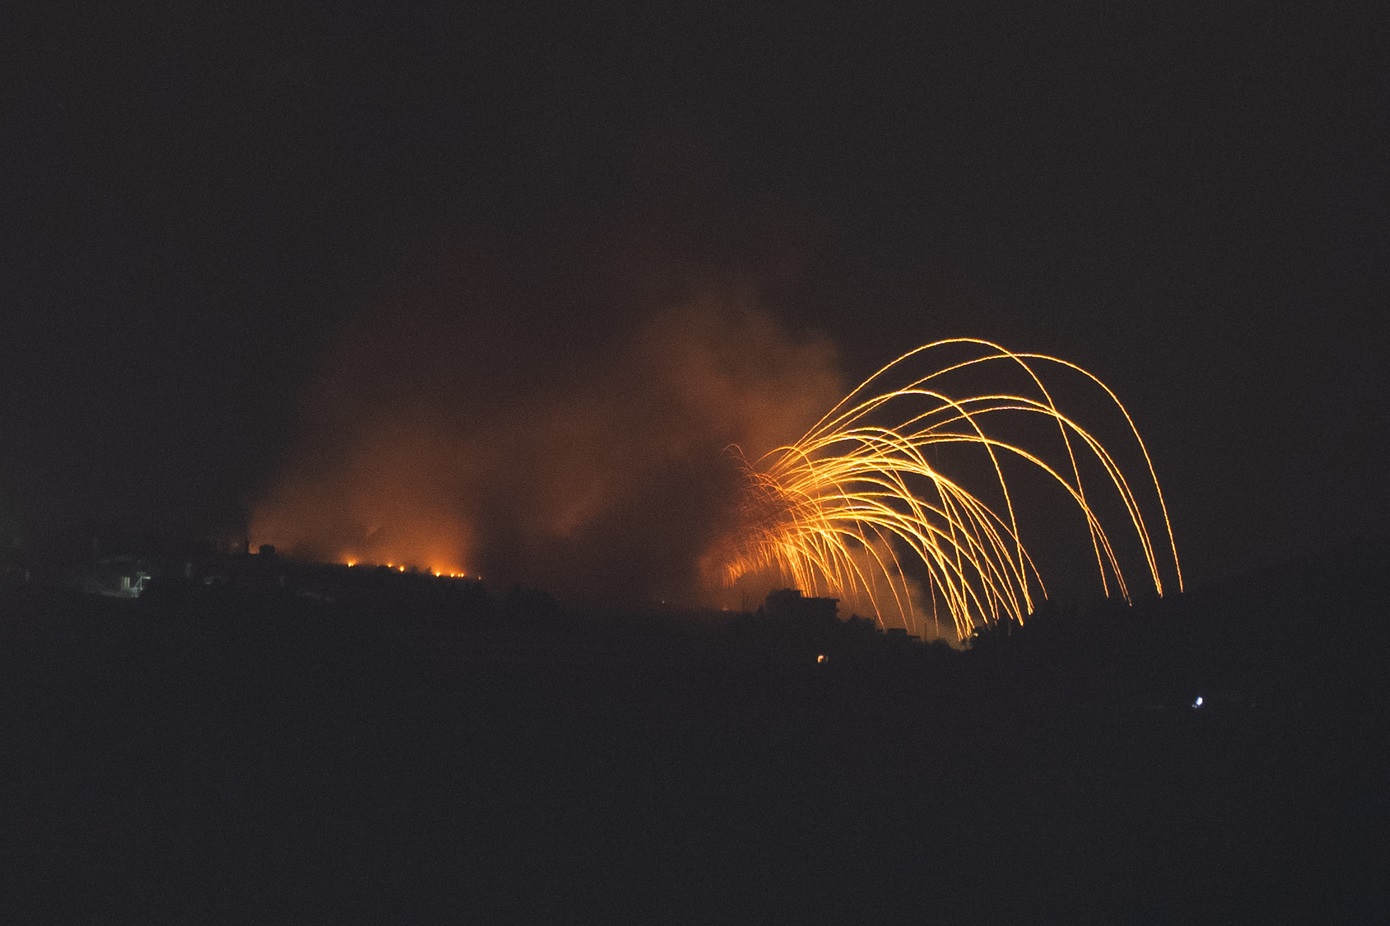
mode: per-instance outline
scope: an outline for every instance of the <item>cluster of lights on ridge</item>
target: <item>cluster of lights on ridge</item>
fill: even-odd
[[[444,578],[465,579],[469,578],[467,573],[459,571],[448,571],[436,569],[419,570],[414,567],[393,563],[370,564],[364,563],[354,558],[346,558],[342,564],[350,568],[363,567],[372,568],[376,566],[383,566],[387,569],[402,573],[409,571],[414,572],[422,572],[437,578]],[[482,580],[479,575],[477,579]]]
[[[740,524],[715,554],[726,586],[746,575],[771,573],[809,593],[866,602],[882,622],[884,613],[901,615],[905,626],[915,634],[927,618],[925,602],[914,602],[914,575],[922,585],[938,635],[946,616],[960,639],[1005,618],[1021,624],[1047,592],[1041,575],[1020,534],[1018,511],[1005,471],[1008,458],[1025,461],[1058,485],[1083,516],[1104,593],[1131,599],[1131,584],[1121,566],[1116,526],[1135,537],[1153,590],[1163,595],[1167,573],[1181,591],[1182,577],[1171,525],[1149,454],[1126,408],[1100,379],[1071,362],[1037,353],[1016,353],[986,340],[955,338],[924,345],[896,358],[854,389],[800,439],[751,462],[739,454],[746,477]],[[1099,439],[1056,405],[1039,371],[1076,378],[1118,410],[1146,468],[1139,483],[1131,483]],[[1023,389],[960,396],[946,392],[952,382],[981,372],[1014,376]],[[1059,437],[1050,454],[998,437],[1010,423],[1042,422]],[[949,445],[975,448],[980,466],[972,472],[949,475],[933,465],[931,449]],[[1105,525],[1096,509],[1104,495],[1117,500],[1124,515]],[[962,485],[958,477],[978,479],[983,472],[993,505]],[[1088,487],[1082,479],[1083,467],[1094,471]],[[934,369],[929,362],[943,356],[950,358]]]

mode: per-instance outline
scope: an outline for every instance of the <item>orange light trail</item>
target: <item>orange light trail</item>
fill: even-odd
[[[747,478],[741,528],[721,547],[722,580],[729,586],[745,575],[772,572],[808,593],[866,602],[883,624],[883,614],[898,615],[913,634],[923,625],[911,575],[922,577],[937,635],[947,615],[959,640],[1004,618],[1022,623],[1046,589],[1034,559],[1025,548],[1004,460],[1022,460],[1058,485],[1084,517],[1103,591],[1131,599],[1130,582],[1122,568],[1117,536],[1095,510],[1103,495],[1117,499],[1125,516],[1111,519],[1138,542],[1147,576],[1161,596],[1166,572],[1182,589],[1182,577],[1172,527],[1148,451],[1126,408],[1098,378],[1073,363],[1043,354],[1013,352],[986,340],[957,338],[934,342],[897,357],[854,389],[800,439],[751,463],[739,452]],[[1132,483],[1109,452],[1092,433],[1057,406],[1038,371],[1079,376],[1083,385],[1100,390],[1121,416],[1146,468],[1140,483]],[[964,476],[985,473],[992,505],[929,462],[929,447],[960,444],[978,449],[980,466]],[[999,372],[1007,364],[1024,389],[955,397],[945,390],[966,371]],[[1008,424],[1042,421],[1060,438],[1048,456],[997,436]],[[972,355],[931,371],[928,358],[963,349]],[[1092,473],[1090,495],[1082,477],[1083,465]]]

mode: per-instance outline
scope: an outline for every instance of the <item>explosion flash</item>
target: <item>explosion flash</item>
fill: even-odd
[[[722,544],[717,557],[726,586],[747,575],[772,573],[809,593],[863,602],[877,615],[901,615],[905,627],[916,634],[926,618],[926,597],[937,633],[947,614],[959,639],[1005,618],[1022,623],[1046,589],[1040,571],[1024,544],[1015,499],[1005,472],[1019,459],[1057,485],[1083,516],[1103,590],[1130,599],[1132,587],[1121,565],[1117,528],[1137,541],[1147,576],[1160,596],[1168,570],[1180,591],[1183,583],[1171,525],[1150,457],[1131,417],[1114,393],[1092,374],[1070,362],[1042,354],[1016,353],[988,341],[960,338],[934,342],[897,357],[853,390],[801,438],[750,463],[738,452],[747,476],[740,529]],[[1120,414],[1146,468],[1138,491],[1096,436],[1057,406],[1040,372],[1076,377]],[[1017,376],[1022,389],[976,395],[952,395],[947,388],[980,372]],[[948,446],[970,449],[978,464],[954,475],[939,470],[933,458],[950,454]],[[1055,442],[1048,452],[998,436],[1036,427],[1040,420]],[[970,353],[933,370],[927,361],[961,349]],[[1120,516],[1107,526],[1098,510],[1103,496]],[[979,492],[966,489],[963,480],[984,480]]]

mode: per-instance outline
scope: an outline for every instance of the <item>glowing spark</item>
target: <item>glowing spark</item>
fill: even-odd
[[[1113,536],[1095,509],[1102,496],[1114,496],[1125,513],[1124,527],[1134,535],[1156,592],[1163,594],[1163,573],[1170,569],[1180,591],[1182,580],[1172,529],[1149,454],[1128,412],[1112,391],[1091,373],[1063,359],[1014,351],[977,339],[949,339],[918,347],[886,365],[850,393],[798,441],[745,465],[746,487],[741,527],[725,544],[719,557],[726,586],[745,575],[771,571],[807,592],[867,602],[883,624],[883,614],[899,614],[911,632],[919,630],[912,575],[925,584],[938,634],[943,610],[949,615],[958,639],[967,639],[975,629],[1006,619],[1022,623],[1046,589],[1035,562],[1024,546],[1004,460],[1023,460],[1060,487],[1084,517],[1104,593],[1113,587],[1128,601],[1130,592]],[[1071,416],[1059,410],[1038,371],[1079,374],[1084,385],[1100,389],[1121,415],[1147,469],[1139,488],[1149,500],[1145,506],[1109,451]],[[929,448],[950,445],[978,448],[981,465],[965,475],[985,478],[996,497],[991,505],[934,466]],[[995,370],[1005,364],[1025,386],[1018,391],[954,397],[945,390],[964,371]],[[1002,425],[1041,421],[1059,437],[1051,458],[997,436]],[[916,377],[929,355],[965,348],[972,354]],[[1083,486],[1082,465],[1100,470],[1099,488]],[[1156,538],[1150,520],[1161,520],[1163,533]],[[893,388],[890,379],[908,384]]]

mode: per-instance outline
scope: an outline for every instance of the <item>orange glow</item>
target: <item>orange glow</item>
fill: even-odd
[[[359,566],[379,564],[394,571],[455,572],[473,556],[472,530],[454,503],[460,494],[450,475],[452,448],[435,445],[425,436],[378,421],[371,437],[335,447],[333,459],[305,457],[287,472],[282,485],[253,512],[251,532],[257,543],[272,543],[296,558],[344,562]]]
[[[444,567],[432,567],[421,571],[437,578],[468,579],[468,574],[463,571],[457,571]],[[391,562],[379,564],[383,567],[398,573],[404,573],[413,568],[406,565]],[[373,565],[354,558],[348,558],[343,561],[347,567],[352,568],[359,566],[369,566]]]
[[[557,595],[644,600],[664,595],[694,600],[719,591],[699,573],[699,558],[727,523],[736,468],[720,451],[732,442],[759,454],[798,435],[844,392],[833,345],[819,335],[791,332],[755,306],[755,295],[739,283],[688,287],[684,282],[633,323],[603,333],[614,340],[579,345],[556,339],[557,355],[527,359],[534,376],[508,379],[516,344],[488,342],[453,306],[417,304],[404,292],[363,310],[328,343],[302,400],[301,430],[273,483],[250,513],[251,544],[270,543],[294,558],[411,567],[469,581],[525,582]],[[548,342],[526,330],[528,357]],[[441,311],[442,329],[417,320]]]
[[[741,526],[720,555],[726,587],[747,575],[770,572],[810,594],[833,596],[899,620],[915,635],[927,615],[917,613],[926,598],[938,637],[943,616],[948,617],[958,640],[1005,617],[1021,623],[1047,591],[1032,555],[1025,548],[1003,460],[1022,461],[1058,487],[1084,517],[1103,592],[1115,588],[1128,602],[1131,588],[1122,567],[1116,524],[1130,536],[1156,592],[1163,594],[1165,572],[1182,588],[1182,578],[1172,528],[1149,454],[1131,418],[1112,391],[1091,374],[1070,362],[1043,355],[1012,352],[988,341],[951,338],[915,349],[889,363],[851,392],[799,440],[745,465],[746,487]],[[1124,423],[1123,432],[1145,467],[1141,482],[1131,484],[1110,452],[1089,431],[1058,409],[1038,370],[1078,375],[1083,388],[1100,390]],[[934,446],[978,449],[976,465],[960,475],[987,483],[991,505],[936,467]],[[962,373],[986,367],[991,374],[1014,375],[1024,387],[1020,391],[959,395],[945,391]],[[1054,436],[1051,457],[997,437],[1002,426],[1019,424]],[[913,372],[925,359],[964,347],[972,353],[917,377]],[[1104,525],[1096,508],[1103,498],[1121,518]],[[1082,463],[1098,477],[1083,485]],[[904,386],[884,388],[892,377],[908,381]]]

